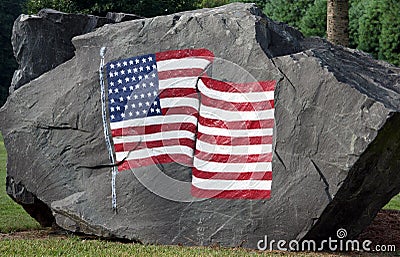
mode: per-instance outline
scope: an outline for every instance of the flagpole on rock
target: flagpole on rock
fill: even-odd
[[[116,213],[117,211],[117,205],[116,188],[116,184],[117,166],[116,168],[112,145],[110,139],[109,130],[107,120],[106,99],[105,90],[104,75],[103,77],[104,67],[104,60],[106,51],[106,47],[102,47],[100,50],[100,55],[101,59],[99,71],[101,90],[102,115],[103,125],[103,129],[106,143],[109,155],[109,158],[112,164],[112,182],[111,180],[112,188],[112,208]]]

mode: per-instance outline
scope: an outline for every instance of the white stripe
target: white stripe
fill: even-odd
[[[223,172],[247,172],[268,171],[272,171],[272,163],[270,162],[245,163],[223,163],[208,161],[204,161],[195,157],[194,158],[194,167],[202,171],[214,172],[217,171],[222,173]]]
[[[179,77],[175,78],[166,79],[162,80],[159,80],[159,89],[162,90],[168,88],[168,89],[173,88],[189,88],[196,89],[196,85],[197,83],[198,77]]]
[[[143,135],[129,136],[125,136],[113,137],[113,140],[114,144],[128,143],[137,142],[142,142],[153,141],[171,139],[177,139],[184,138],[193,139],[193,141],[195,137],[195,133],[185,130],[178,130],[176,131],[168,131],[162,132]]]
[[[190,58],[172,59],[160,61],[157,61],[157,69],[159,72],[171,70],[182,69],[191,69],[196,68],[205,69],[210,63],[210,61],[202,58],[196,58],[192,57]]]
[[[160,101],[162,108],[181,107],[192,107],[198,110],[199,108],[199,104],[200,104],[199,100],[195,98],[181,97],[175,97],[173,98],[161,98]]]
[[[205,142],[198,138],[196,142],[196,149],[197,149],[203,152],[218,154],[224,154],[243,155],[258,154],[271,153],[272,151],[272,144],[247,145],[237,145],[233,146],[229,145],[220,145],[212,144]]]
[[[219,190],[223,191],[234,190],[271,190],[271,180],[221,180],[203,179],[192,176],[192,184],[196,187],[201,189],[212,190]]]
[[[145,158],[162,155],[165,154],[184,154],[190,157],[194,156],[193,155],[193,149],[189,147],[185,146],[181,146],[177,145],[179,146],[168,146],[153,148],[149,148],[124,152],[117,152],[116,155],[116,160],[121,162],[124,158],[128,158],[126,160],[142,159]]]
[[[197,125],[197,118],[191,115],[177,114],[177,115],[155,116],[136,119],[132,119],[123,121],[115,122],[111,122],[110,125],[111,129],[117,129],[127,127],[134,127],[141,126],[141,127],[149,125],[157,125],[171,123],[192,123],[196,125]]]
[[[273,134],[273,130],[272,128],[260,129],[253,129],[233,130],[224,128],[220,128],[212,127],[205,126],[199,123],[197,126],[198,126],[198,131],[205,134],[216,136],[240,137],[244,137],[265,136],[272,136]]]
[[[217,105],[216,107],[218,108],[209,107],[209,106],[202,105],[200,111],[200,116],[207,118],[213,119],[217,119],[227,121],[242,121],[253,120],[251,121],[257,120],[274,119],[274,109],[270,109],[262,111],[230,111],[219,109]]]
[[[209,97],[214,99],[237,103],[244,102],[259,102],[263,101],[274,100],[274,91],[257,92],[241,93],[237,93],[223,92],[211,89],[204,85],[204,83],[200,80],[199,79],[198,85],[199,91],[203,94]]]

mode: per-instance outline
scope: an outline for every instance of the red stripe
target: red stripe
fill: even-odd
[[[240,155],[220,154],[204,152],[196,149],[195,153],[195,157],[202,160],[206,161],[210,161],[224,163],[245,163],[266,162],[271,162],[272,160],[272,153],[258,154],[248,154],[250,155],[244,154]]]
[[[178,130],[185,130],[189,131],[194,132],[196,131],[197,127],[195,124],[191,123],[166,123],[155,125],[146,125],[144,121],[143,126],[137,127],[127,127],[123,128],[115,129],[112,130],[112,137],[123,136],[131,136],[149,134],[169,131]]]
[[[114,145],[115,151],[116,152],[121,152],[137,150],[149,148],[163,147],[168,146],[186,146],[192,148],[193,150],[195,146],[195,142],[193,139],[185,138],[178,138],[176,139],[166,139],[153,141],[141,142],[129,142],[117,144]]]
[[[198,95],[196,89],[192,88],[172,88],[168,89],[162,90],[159,96],[161,98],[184,97],[187,97],[194,98],[198,99]]]
[[[197,135],[197,139],[206,142],[214,144],[223,145],[246,145],[267,144],[272,144],[272,136],[266,136],[244,137],[236,137],[218,136],[205,134],[198,131]]]
[[[198,117],[198,110],[194,108],[187,106],[183,107],[176,107],[166,108],[162,108],[162,114],[165,115],[186,115]]]
[[[261,199],[270,199],[271,195],[271,191],[269,190],[228,190],[224,191],[218,190],[206,190],[198,188],[192,185],[191,190],[192,196],[194,196],[200,198],[211,198],[234,199],[254,199],[252,200]]]
[[[253,121],[249,120],[237,121],[225,121],[217,119],[205,118],[201,116],[199,118],[199,123],[204,126],[211,127],[224,128],[234,130],[232,129],[238,130],[243,129],[254,129],[273,128],[274,126],[274,120],[272,119],[260,120]],[[249,134],[251,134],[251,131],[249,131]]]
[[[162,154],[164,155],[160,155],[146,158],[130,160],[125,161],[118,165],[118,170],[120,171],[143,167],[152,165],[161,164],[171,163],[174,162],[179,163],[186,166],[192,166],[193,162],[193,158],[188,156],[184,154]]]
[[[158,76],[159,80],[163,80],[172,78],[183,77],[181,78],[188,77],[198,77],[203,74],[205,70],[200,68],[193,68],[189,69],[179,69],[164,71],[160,71],[158,72]]]
[[[242,93],[259,92],[274,91],[275,86],[276,82],[275,80],[267,81],[262,81],[246,83],[239,83],[241,84],[225,82],[216,80],[206,77],[202,77],[201,79],[205,85],[209,88],[217,91],[235,93]]]
[[[231,111],[260,111],[272,109],[274,108],[274,100],[265,101],[259,102],[240,102],[238,103],[225,101],[221,99],[221,100],[211,98],[203,94],[201,94],[201,103],[204,105],[211,107],[217,107],[220,109]]]
[[[272,173],[271,171],[261,172],[241,172],[243,173],[235,172],[206,172],[199,170],[195,168],[192,168],[192,173],[195,177],[203,179],[225,180],[272,180]]]
[[[178,59],[190,57],[197,57],[205,59],[212,61],[214,59],[214,55],[210,50],[206,49],[184,49],[180,50],[173,50],[161,52],[156,53],[156,61],[160,61],[172,59]]]

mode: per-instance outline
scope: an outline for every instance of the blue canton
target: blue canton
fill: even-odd
[[[108,109],[111,122],[116,122],[131,119],[162,115],[159,96],[159,82],[157,69],[156,58],[154,54],[149,54],[111,62],[107,64],[108,98]]]

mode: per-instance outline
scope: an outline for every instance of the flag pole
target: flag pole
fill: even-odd
[[[101,60],[100,64],[99,71],[101,90],[102,115],[104,136],[109,155],[109,158],[112,164],[112,178],[111,182],[112,190],[112,208],[116,214],[117,212],[117,205],[116,188],[116,184],[117,166],[116,168],[112,145],[110,139],[109,130],[107,120],[106,98],[104,78],[103,74],[104,70],[104,62],[106,51],[106,47],[102,47],[100,50],[100,54]]]

